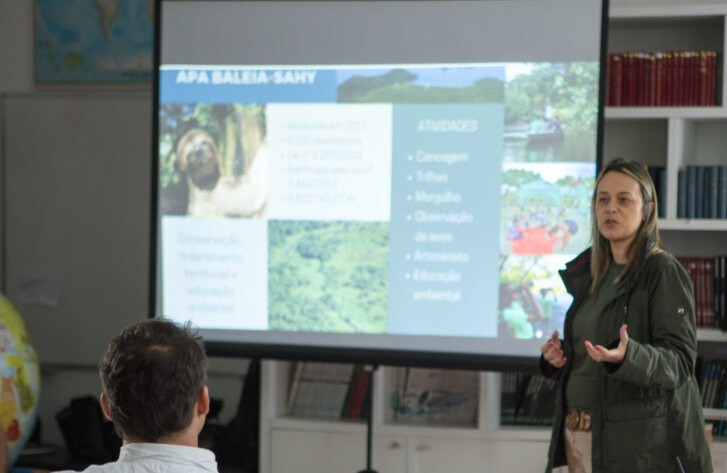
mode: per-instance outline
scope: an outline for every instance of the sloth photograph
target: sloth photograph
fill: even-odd
[[[185,215],[193,217],[224,217],[265,218],[268,192],[267,185],[268,159],[267,153],[264,108],[259,106],[197,104],[193,105],[164,105],[161,111],[160,138],[160,208],[162,213],[168,215]]]

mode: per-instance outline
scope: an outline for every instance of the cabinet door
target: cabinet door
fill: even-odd
[[[535,441],[464,440],[448,439],[418,438],[413,440],[411,447],[412,468],[411,473],[440,473],[444,472],[471,473],[496,472],[521,473],[530,473],[544,470],[547,462],[547,455],[548,443]]]
[[[271,473],[356,473],[366,469],[366,441],[364,435],[336,432],[319,432],[272,429],[272,446]],[[373,446],[373,468],[379,473],[407,473],[406,439],[389,436],[375,436]]]

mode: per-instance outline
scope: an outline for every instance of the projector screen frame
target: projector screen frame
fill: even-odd
[[[362,348],[328,345],[323,346],[276,343],[235,342],[212,340],[205,340],[205,346],[209,356],[288,360],[322,361],[348,363],[360,363],[381,366],[402,366],[499,371],[537,371],[539,353],[534,353],[530,356],[518,356],[440,351],[434,351]],[[150,274],[149,318],[158,317],[158,292],[161,287],[159,237],[160,231],[159,184],[159,136],[161,56],[160,46],[162,5],[167,0],[155,0],[153,74],[152,166]],[[600,59],[595,158],[596,173],[601,169],[603,162],[604,106],[605,102],[609,0],[601,0],[601,20]],[[227,2],[262,2],[265,0],[223,0]],[[353,0],[321,0],[333,2],[344,2]],[[403,0],[414,3],[418,0]],[[375,2],[388,0],[367,0]]]

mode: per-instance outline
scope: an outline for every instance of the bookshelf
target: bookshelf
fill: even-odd
[[[688,165],[727,165],[727,108],[723,97],[727,82],[724,54],[727,50],[727,3],[704,5],[685,4],[681,5],[624,5],[611,3],[608,51],[714,50],[719,54],[715,104],[708,106],[671,106],[607,107],[605,111],[604,160],[620,156],[636,159],[647,164],[666,167],[666,216],[659,222],[667,248],[677,255],[712,256],[726,253],[727,220],[677,218],[677,195],[678,171]],[[456,426],[433,423],[407,423],[398,421],[389,404],[392,389],[397,383],[396,368],[383,367],[375,373],[373,398],[374,468],[379,472],[430,473],[455,470],[459,473],[490,471],[530,472],[544,469],[550,433],[549,426],[500,426],[500,397],[501,373],[479,373],[478,411],[474,422]],[[292,363],[267,360],[262,371],[260,472],[265,473],[296,472],[300,473],[357,472],[365,467],[365,424],[359,421],[302,419],[289,416],[286,408]],[[726,346],[727,334],[716,329],[698,328],[699,345]],[[727,472],[727,442],[716,439],[713,448],[715,472]],[[705,409],[705,416],[712,421],[727,421],[727,409]]]
[[[716,99],[713,105],[689,106],[612,106],[605,109],[604,161],[620,156],[636,159],[653,166],[665,166],[667,180],[665,200],[659,203],[666,206],[666,215],[659,223],[664,242],[673,254],[688,256],[715,256],[727,253],[724,243],[727,232],[727,219],[687,219],[678,214],[678,187],[679,171],[691,165],[714,166],[727,164],[727,110],[724,94],[726,81],[724,54],[727,49],[727,4],[687,5],[611,6],[608,52],[639,51],[649,52],[685,50],[704,50],[717,51]],[[727,334],[715,328],[699,328],[697,334],[706,364],[717,349],[727,343]],[[713,445],[713,461],[716,473],[727,471],[727,443],[722,439],[716,438]],[[714,423],[727,419],[727,409],[705,408],[705,417]]]

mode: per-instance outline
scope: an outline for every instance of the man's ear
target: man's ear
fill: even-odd
[[[207,385],[203,385],[202,389],[196,403],[196,411],[197,415],[206,415],[209,413],[210,403],[210,399]]]
[[[106,418],[111,421],[112,419],[110,413],[110,409],[108,404],[108,400],[104,393],[101,393],[100,398],[100,402],[103,413]]]

